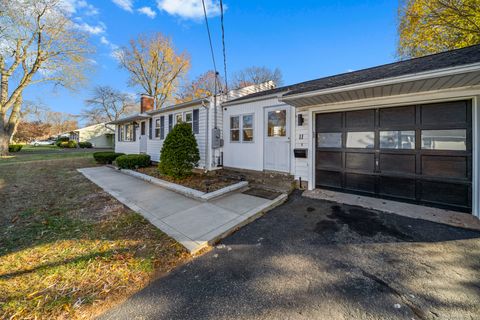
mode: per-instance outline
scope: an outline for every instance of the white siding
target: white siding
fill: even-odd
[[[294,121],[297,122],[298,116],[300,114],[303,116],[304,122],[302,126],[298,126],[295,122],[294,141],[294,148],[309,149],[309,122],[308,111],[305,110],[303,111],[296,110],[295,117]],[[308,167],[309,163],[308,158],[294,158],[294,175],[297,180],[300,178],[304,181],[308,181],[308,176],[309,172]],[[312,150],[307,150],[308,153],[312,152]]]
[[[139,145],[139,141],[138,137],[140,132],[139,126],[136,130],[136,140],[130,142],[118,141],[118,126],[116,126],[115,129],[115,152],[119,153],[132,154],[138,154],[140,149]]]

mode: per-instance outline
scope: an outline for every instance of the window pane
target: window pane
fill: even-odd
[[[415,149],[415,131],[380,131],[380,148],[385,149]]]
[[[422,130],[422,149],[439,150],[453,150],[466,151],[466,129],[454,129],[452,130]]]
[[[230,128],[233,129],[239,129],[239,117],[237,116],[235,117],[231,117],[230,120]]]
[[[247,142],[252,141],[253,141],[253,129],[244,129],[243,132],[243,141]]]
[[[342,133],[336,132],[334,133],[317,133],[317,147],[322,148],[341,148],[342,146]]]
[[[374,147],[374,132],[348,132],[347,135],[347,148],[364,148],[373,149]]]
[[[249,129],[253,128],[253,115],[244,115],[243,118],[243,128],[245,129]]]
[[[240,135],[240,130],[236,129],[237,130],[231,130],[231,141],[239,141]]]
[[[189,113],[186,113],[185,116],[186,122],[192,122],[193,120],[193,115],[190,111]]]
[[[286,110],[275,110],[277,111],[272,111],[268,112],[268,136],[271,137],[286,136]]]
[[[182,122],[182,118],[183,120],[182,115],[183,114],[177,114],[175,115],[176,123],[178,123]]]

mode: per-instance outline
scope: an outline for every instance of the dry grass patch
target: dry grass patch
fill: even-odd
[[[168,271],[190,257],[183,247],[157,229],[139,215],[126,208],[83,177],[76,169],[95,165],[90,157],[60,160],[40,161],[0,166],[1,185],[0,200],[2,207],[0,218],[0,318],[26,319],[77,318],[90,318],[144,286],[158,274]]]

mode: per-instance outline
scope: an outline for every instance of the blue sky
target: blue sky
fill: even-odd
[[[282,69],[285,85],[395,61],[397,9],[398,2],[390,0],[310,0],[294,1],[272,0],[223,0],[226,6],[225,19],[227,59],[227,66],[229,73],[254,65]],[[116,47],[126,45],[129,40],[139,34],[158,31],[171,37],[178,51],[186,51],[190,54],[192,66],[188,76],[192,78],[212,68],[212,64],[204,21],[198,6],[202,0],[65,0],[85,30],[91,33],[92,44],[96,47],[95,59],[95,71],[86,87],[76,92],[45,85],[28,88],[26,98],[32,100],[40,100],[54,110],[78,114],[84,106],[84,102],[95,85],[108,85],[129,93],[141,93],[140,89],[127,86],[128,74],[119,68],[111,53]],[[221,39],[218,6],[214,0],[207,0],[217,63],[221,67]]]

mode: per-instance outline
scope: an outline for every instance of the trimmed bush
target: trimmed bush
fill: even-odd
[[[19,144],[12,144],[10,145],[9,146],[9,152],[13,153],[14,152],[18,152],[22,149],[23,145]]]
[[[93,155],[94,158],[97,163],[104,164],[112,164],[113,161],[120,156],[123,156],[124,154],[125,153],[106,152],[95,152]]]
[[[145,154],[129,154],[127,155],[123,155],[118,157],[115,161],[118,167],[122,169],[132,169],[150,166],[151,163],[150,156]]]
[[[61,141],[58,146],[62,148],[76,148],[77,146],[77,145],[76,141],[71,140],[69,141]]]
[[[91,142],[79,142],[78,145],[81,148],[92,148],[93,146]]]
[[[190,125],[183,123],[178,123],[167,136],[162,146],[160,158],[159,169],[161,173],[178,179],[182,179],[191,175],[192,173],[192,169],[197,166],[200,159],[198,145]]]
[[[67,142],[69,141],[69,137],[58,137],[55,143],[58,147],[61,147],[62,142]]]

